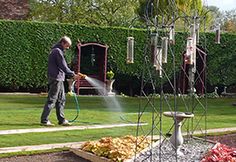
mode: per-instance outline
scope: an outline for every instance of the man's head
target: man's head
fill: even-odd
[[[60,42],[60,43],[64,49],[69,49],[72,43],[70,38],[66,36],[65,36],[61,38],[59,42]]]

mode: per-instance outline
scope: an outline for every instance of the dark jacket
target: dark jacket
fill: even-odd
[[[50,54],[49,53],[48,62],[48,78],[50,79],[54,79],[58,81],[64,81],[65,79],[65,74],[71,77],[75,75],[75,73],[69,69],[65,60],[64,54],[64,50],[60,43],[59,43],[54,46],[53,47]]]

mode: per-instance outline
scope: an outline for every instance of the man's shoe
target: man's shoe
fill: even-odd
[[[71,123],[67,120],[65,120],[61,123],[59,123],[59,125],[66,126],[71,126],[73,124]]]
[[[51,127],[56,126],[49,121],[45,122],[47,123],[41,123],[41,126],[46,126]]]

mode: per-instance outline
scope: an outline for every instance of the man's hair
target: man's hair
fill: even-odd
[[[70,38],[67,36],[63,36],[60,40],[59,42],[62,43],[68,43],[71,47],[72,42]]]

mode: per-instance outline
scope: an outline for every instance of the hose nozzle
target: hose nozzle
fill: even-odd
[[[78,73],[79,76],[84,79],[88,76],[87,75],[80,73]]]

